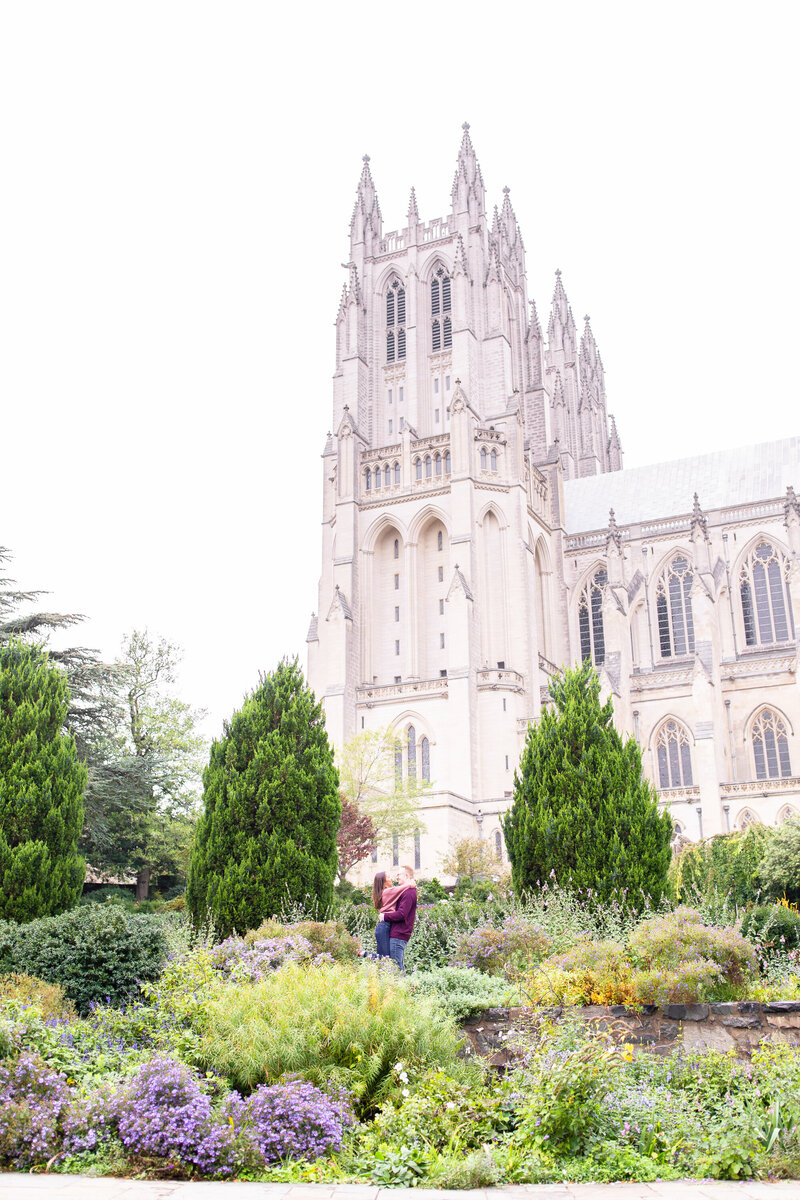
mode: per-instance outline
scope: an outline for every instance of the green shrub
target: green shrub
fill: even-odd
[[[86,905],[55,917],[42,918],[23,925],[0,922],[0,972],[22,972],[62,986],[79,1011],[86,1012],[92,1002],[109,1001],[120,1004],[137,991],[139,981],[152,980],[158,976],[167,954],[167,940],[162,923],[158,918],[128,914],[119,905]]]
[[[746,913],[741,926],[742,935],[761,944],[764,948],[788,951],[800,945],[800,913],[782,904],[757,906]]]
[[[741,986],[756,972],[757,959],[754,947],[734,929],[722,929],[704,924],[701,915],[695,910],[680,906],[674,912],[646,920],[633,932],[628,943],[628,951],[632,964],[644,972],[675,969],[687,964],[704,960],[715,964],[724,980],[730,985]]]
[[[331,1084],[344,1086],[354,1095],[359,1113],[364,1116],[390,1095],[399,1093],[395,1069],[399,1062],[412,1072],[455,1063],[460,1040],[435,999],[418,996],[411,1002],[405,981],[372,965],[357,969],[342,965],[318,967],[290,964],[255,984],[230,986],[212,998],[207,1006],[207,1028],[201,1044],[200,1058],[205,1068],[222,1073],[240,1090],[250,1091],[262,1083],[274,1083],[287,1073],[299,1074],[322,1087]]]
[[[546,1005],[630,1004],[634,1002],[635,995],[630,964],[621,945],[611,941],[586,941],[561,954],[549,957],[524,981],[523,990],[532,1003]]]
[[[758,869],[758,880],[764,890],[766,896],[776,899],[783,896],[790,902],[796,903],[800,902],[800,818],[795,817],[788,820],[776,829],[771,830]]]
[[[480,971],[494,975],[507,974],[514,970],[523,970],[547,956],[552,951],[552,941],[542,926],[520,915],[516,915],[506,919],[499,929],[488,924],[480,926],[461,938],[458,944],[453,965],[473,967]]]
[[[314,955],[328,954],[337,962],[346,962],[355,960],[358,955],[358,948],[355,940],[342,921],[301,921],[287,926],[271,919],[261,923],[257,929],[249,931],[245,936],[244,941],[251,946],[260,940],[278,938],[294,935],[304,937],[311,946]]]
[[[518,999],[518,993],[505,980],[495,979],[474,969],[459,967],[446,967],[427,971],[418,971],[409,977],[409,987],[415,992],[438,997],[450,1017],[459,1023],[488,1008],[508,1005]]]
[[[704,898],[727,896],[739,908],[757,900],[761,886],[758,876],[759,868],[773,832],[763,825],[753,824],[743,831],[716,836],[688,846],[675,855],[670,866],[670,883],[678,900],[697,906]]]

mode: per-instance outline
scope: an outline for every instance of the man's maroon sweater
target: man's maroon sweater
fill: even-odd
[[[384,913],[381,918],[391,923],[390,937],[408,942],[411,937],[414,927],[417,905],[417,890],[415,886],[405,891],[400,898],[394,911]]]

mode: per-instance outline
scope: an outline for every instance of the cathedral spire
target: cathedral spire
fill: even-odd
[[[610,421],[611,425],[608,446],[609,471],[616,471],[622,469],[622,449],[615,422],[614,416],[610,414]]]
[[[375,187],[369,167],[370,156],[364,154],[362,171],[357,190],[356,199],[351,224],[351,245],[371,242],[373,238],[378,239],[382,236],[382,216]]]
[[[408,222],[410,226],[419,223],[419,215],[416,196],[414,187],[412,185],[410,193],[409,205],[407,215]]]
[[[460,274],[469,275],[464,244],[461,236],[459,233],[457,236],[453,271],[454,275]]]
[[[548,339],[551,349],[565,350],[569,353],[574,353],[575,339],[575,323],[562,281],[560,268],[555,271],[556,280],[548,325]]]
[[[466,122],[462,125],[463,135],[458,157],[455,177],[451,193],[452,206],[455,214],[466,213],[474,220],[485,213],[485,190],[480,167],[469,134],[470,125]]]
[[[693,508],[690,526],[690,538],[693,542],[697,540],[709,541],[708,526],[708,522],[707,518],[704,514],[699,502],[698,492],[695,492],[693,496]]]

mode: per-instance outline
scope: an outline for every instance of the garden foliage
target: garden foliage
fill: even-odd
[[[22,922],[63,911],[77,902],[83,883],[86,866],[76,850],[84,816],[83,797],[87,772],[78,759],[74,739],[63,731],[70,700],[65,675],[50,665],[45,654],[33,647],[14,640],[0,646],[0,882],[0,918]]]
[[[323,909],[331,903],[337,864],[337,831],[341,813],[337,777],[320,707],[305,683],[297,661],[283,661],[273,673],[266,675],[225,727],[224,736],[212,745],[209,765],[204,773],[204,812],[198,825],[186,898],[195,923],[202,925],[210,912],[219,933],[244,932],[280,911],[287,900],[301,903],[313,898]]]
[[[758,867],[758,878],[766,895],[774,898],[783,897],[795,904],[800,903],[800,818],[795,817],[786,821],[778,828],[771,832]]]
[[[717,836],[686,846],[675,855],[670,866],[670,881],[678,900],[688,904],[696,904],[699,898],[713,895],[727,900],[739,908],[756,901],[762,888],[759,878],[759,868],[773,832],[761,824],[751,824],[746,830]]]
[[[613,725],[611,700],[601,706],[598,677],[589,662],[551,681],[550,690],[555,706],[543,710],[540,721],[530,725],[520,765],[515,775],[514,798],[503,824],[515,891],[523,895],[550,878],[563,886],[592,890],[601,900],[625,892],[631,902],[643,908],[648,898],[656,905],[666,890],[672,832],[669,814],[659,812],[655,792],[642,773],[641,751],[633,738],[624,740]]]

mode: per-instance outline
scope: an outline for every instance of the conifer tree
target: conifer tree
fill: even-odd
[[[21,922],[67,910],[79,899],[86,867],[76,848],[84,817],[83,796],[87,771],[78,759],[74,738],[63,731],[71,697],[63,673],[49,664],[46,656],[36,648],[14,640],[0,646],[0,917]]]
[[[642,773],[641,751],[633,738],[623,739],[612,723],[612,703],[600,704],[598,675],[587,661],[581,667],[566,671],[561,678],[551,681],[550,690],[555,706],[543,711],[539,723],[530,726],[520,765],[515,775],[514,799],[503,824],[515,891],[519,894],[553,879],[564,887],[590,889],[603,901],[625,892],[631,905],[641,905],[648,894],[657,903],[665,891],[669,864],[672,829],[668,813],[659,814],[656,793]]]
[[[280,913],[287,902],[316,903],[323,909],[331,902],[337,865],[337,834],[341,813],[337,775],[321,708],[306,684],[297,661],[283,660],[275,671],[265,676],[224,729],[224,736],[212,744],[209,764],[204,773],[204,812],[199,821],[186,898],[194,921],[201,924],[210,913],[219,932],[226,933],[254,928],[264,919]]]

